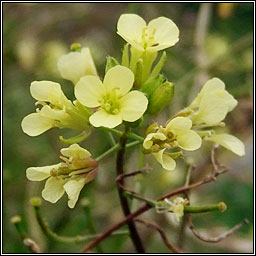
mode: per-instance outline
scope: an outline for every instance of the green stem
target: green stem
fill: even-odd
[[[99,162],[100,161],[104,158],[120,149],[120,145],[119,143],[117,144],[99,156],[95,159],[95,160]],[[139,141],[136,141],[126,144],[126,149],[133,147],[139,144],[141,144],[141,142]]]
[[[134,133],[130,132],[129,131],[126,135],[127,137],[143,142],[144,140],[144,138]],[[118,136],[120,137],[124,134],[120,131],[112,128],[102,127],[100,128],[103,130],[108,131],[112,133],[117,135]]]
[[[98,237],[101,234],[96,234],[83,236],[77,235],[79,236],[72,237],[60,236],[51,230],[47,222],[43,219],[41,215],[40,208],[38,205],[34,205],[34,209],[36,217],[37,220],[44,234],[51,239],[52,239],[58,242],[65,243],[78,243],[88,241]],[[129,235],[128,231],[119,231],[118,232],[114,232],[113,231],[112,236]]]
[[[25,231],[23,229],[21,225],[21,217],[18,215],[14,216],[13,216],[10,221],[11,221],[12,225],[13,223],[15,227],[17,232],[22,240],[24,240],[26,237]]]
[[[97,233],[96,230],[93,219],[91,212],[91,209],[89,204],[85,204],[83,207],[86,219],[87,224],[89,231],[91,234],[95,234]],[[96,247],[96,249],[97,249],[99,253],[104,253],[102,248],[101,245],[98,244]]]

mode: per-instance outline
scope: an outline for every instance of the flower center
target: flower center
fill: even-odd
[[[112,114],[114,115],[119,113],[120,111],[119,97],[118,97],[116,93],[116,89],[114,89],[111,93],[107,93],[107,94],[103,96],[100,102],[101,106],[107,113]]]
[[[151,30],[149,30],[148,26],[147,26],[143,28],[142,31],[141,44],[144,48],[145,49],[149,47],[156,46],[159,44],[155,42],[155,37],[156,29],[154,28]]]

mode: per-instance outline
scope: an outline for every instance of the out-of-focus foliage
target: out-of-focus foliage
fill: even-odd
[[[32,238],[36,240],[44,252],[78,252],[84,245],[69,245],[48,241],[39,230],[29,200],[31,196],[40,195],[42,184],[26,181],[25,169],[30,166],[42,166],[55,163],[58,157],[59,149],[64,146],[58,139],[61,130],[52,130],[38,137],[29,137],[22,132],[20,124],[23,117],[34,110],[34,101],[29,92],[30,83],[35,80],[51,80],[61,83],[64,91],[69,98],[74,99],[72,82],[61,79],[56,67],[58,57],[69,51],[69,45],[74,42],[79,42],[90,49],[101,77],[103,77],[106,56],[111,55],[120,59],[124,42],[116,33],[116,23],[121,13],[137,13],[148,21],[159,16],[165,16],[172,19],[181,31],[179,44],[167,50],[167,60],[164,72],[169,79],[176,85],[176,89],[173,102],[162,113],[153,119],[162,123],[192,100],[203,84],[196,84],[198,76],[203,72],[209,77],[219,77],[225,82],[227,90],[236,97],[239,103],[235,110],[228,115],[226,129],[245,142],[246,155],[240,158],[221,148],[218,155],[220,162],[230,167],[230,171],[214,183],[202,187],[192,193],[191,200],[196,204],[224,201],[229,208],[224,214],[206,213],[193,217],[197,226],[214,235],[219,233],[246,218],[250,219],[250,224],[237,232],[230,238],[218,244],[205,244],[192,237],[191,232],[187,232],[185,250],[199,253],[208,252],[252,252],[253,188],[252,179],[253,162],[252,127],[253,119],[252,115],[253,55],[253,3],[238,3],[228,6],[220,4],[212,4],[210,21],[203,50],[207,65],[203,71],[195,58],[198,53],[195,43],[196,22],[200,7],[199,3],[44,3],[27,4],[3,3],[3,138],[3,183],[4,187],[3,208],[3,252],[8,253],[28,253],[9,220],[12,215],[20,214],[25,228]],[[113,157],[110,157],[100,165],[98,177],[82,191],[81,198],[89,198],[91,209],[97,231],[102,232],[122,217],[117,194],[114,184],[115,176]],[[57,204],[43,203],[42,211],[53,230],[60,234],[69,236],[89,233],[85,215],[80,204],[73,210],[67,209],[66,197]],[[177,163],[177,169],[173,172],[166,172],[147,155],[143,161],[153,166],[153,171],[142,179],[141,185],[147,196],[156,197],[183,183],[184,167],[181,161]],[[193,180],[199,179],[209,171],[210,167],[209,155],[211,143],[205,143],[204,147],[198,152],[190,154],[197,168],[192,175]],[[102,244],[103,252],[133,252],[133,248],[129,240],[123,237],[106,239]],[[90,151],[96,156],[102,153],[110,147],[104,133],[94,132],[85,143]],[[155,232],[149,232],[144,228],[140,228],[148,252],[169,252]],[[152,210],[146,214],[156,220],[165,230],[171,239],[175,241],[178,228],[170,217],[157,214]],[[132,171],[139,165],[136,153],[129,151],[126,169]],[[65,136],[71,136],[71,131],[63,131]],[[140,203],[134,201],[134,207]]]

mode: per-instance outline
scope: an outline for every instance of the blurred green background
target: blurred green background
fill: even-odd
[[[207,79],[216,76],[225,82],[227,90],[237,98],[240,104],[227,116],[225,129],[242,140],[246,148],[246,155],[241,158],[222,148],[218,152],[219,161],[230,167],[230,171],[211,184],[205,185],[191,193],[191,202],[195,204],[206,204],[224,201],[229,209],[223,213],[205,213],[194,217],[195,225],[206,234],[218,235],[247,217],[251,223],[218,244],[204,243],[195,238],[190,231],[186,230],[185,250],[189,252],[204,253],[250,253],[253,248],[253,70],[253,3],[220,4],[180,3],[33,3],[27,4],[3,3],[3,163],[3,253],[28,253],[10,221],[10,217],[17,214],[21,215],[23,227],[32,239],[38,242],[43,252],[56,253],[68,253],[79,252],[85,244],[62,244],[48,240],[41,232],[36,222],[33,210],[29,203],[30,196],[40,195],[44,182],[28,182],[25,176],[25,169],[31,166],[41,166],[58,163],[59,150],[65,146],[58,139],[58,135],[71,136],[71,131],[53,129],[38,137],[31,138],[22,132],[20,124],[24,116],[35,111],[34,101],[29,92],[30,83],[35,80],[51,80],[61,83],[63,90],[70,99],[74,99],[73,92],[73,85],[59,76],[56,65],[59,56],[69,51],[69,45],[74,42],[79,42],[90,48],[100,76],[103,77],[106,56],[110,55],[120,59],[124,42],[116,33],[116,24],[121,13],[137,13],[147,21],[160,16],[165,16],[173,20],[180,29],[180,41],[176,46],[167,49],[167,61],[163,71],[170,80],[176,84],[175,100],[160,115],[151,117],[148,122],[157,121],[163,124],[174,113],[187,105],[196,94]],[[90,199],[90,207],[97,231],[102,232],[123,217],[114,183],[115,179],[114,155],[101,162],[97,179],[83,189],[80,198]],[[51,228],[59,234],[71,236],[89,233],[87,218],[80,203],[72,210],[68,209],[66,195],[56,205],[43,201],[42,212]],[[141,181],[141,188],[147,197],[155,198],[173,188],[183,184],[185,169],[182,161],[178,161],[177,171],[169,173],[163,170],[149,155],[143,160],[154,168]],[[210,167],[210,143],[205,143],[202,149],[189,155],[197,167],[191,178],[195,181],[206,174]],[[152,210],[142,216],[158,222],[165,230],[171,242],[176,243],[179,226],[173,220],[171,215],[159,215]],[[158,233],[138,225],[148,252],[165,253],[170,252],[163,244]],[[128,238],[124,237],[107,238],[102,244],[102,251],[107,252],[134,252],[133,246]],[[110,146],[103,132],[95,132],[82,144],[96,156],[107,150]],[[136,170],[138,163],[138,150],[128,151],[126,171]],[[136,179],[131,179],[129,183],[132,187]],[[133,208],[138,207],[141,203],[134,203]]]

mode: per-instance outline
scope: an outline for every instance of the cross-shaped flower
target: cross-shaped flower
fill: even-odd
[[[179,30],[173,21],[165,17],[159,17],[150,21],[147,25],[145,20],[139,16],[135,14],[122,14],[118,20],[117,29],[117,33],[133,47],[140,51],[147,51],[156,52],[165,49],[174,45],[178,42],[179,38]]]
[[[118,65],[108,70],[106,74],[103,83],[97,76],[83,76],[75,86],[75,96],[84,106],[96,109],[96,112],[90,116],[89,121],[95,127],[105,126],[103,127],[113,128],[121,124],[123,120],[130,122],[133,122],[139,119],[147,109],[148,101],[146,97],[142,92],[134,90],[130,91],[132,88],[134,80],[134,76],[131,70],[123,66]]]

